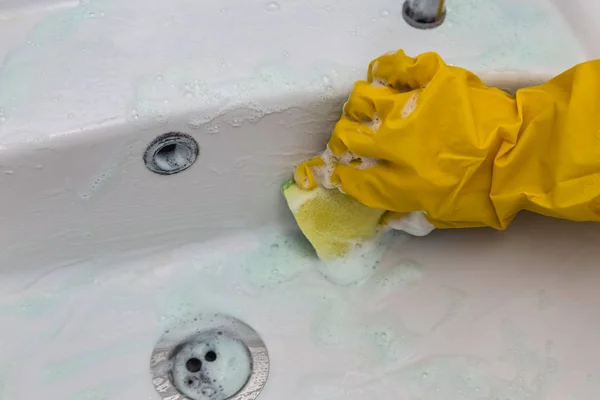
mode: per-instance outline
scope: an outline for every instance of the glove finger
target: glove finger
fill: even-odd
[[[296,181],[297,185],[304,189],[313,189],[317,187],[319,183],[315,176],[314,171],[318,168],[323,168],[326,164],[320,156],[311,159],[302,163],[295,169],[294,176],[294,180]]]
[[[343,108],[344,115],[353,120],[359,122],[371,122],[377,118],[381,119],[383,112],[392,108],[396,101],[397,91],[389,87],[373,86],[365,81],[357,81],[355,86]]]
[[[418,199],[422,197],[416,187],[420,188],[420,184],[409,176],[405,176],[397,168],[383,161],[366,168],[360,162],[353,162],[349,164],[336,164],[331,179],[332,184],[336,186],[345,193],[361,201],[365,205],[378,209],[399,212],[410,212],[424,210],[423,205]],[[420,194],[414,199],[411,194]]]
[[[328,147],[334,155],[341,159],[343,162],[347,163],[358,157],[378,157],[377,146],[375,142],[375,133],[368,124],[358,122],[342,117],[335,126],[333,133],[328,143]]]
[[[407,56],[402,49],[393,54],[387,54],[379,57],[370,63],[368,73],[368,83],[375,82],[379,84],[385,84],[394,88],[395,90],[402,91],[412,90],[425,87],[446,64],[437,53],[423,53],[415,58]]]
[[[403,123],[397,121],[404,118],[405,109],[409,102],[416,103],[415,92],[400,93],[389,87],[374,87],[363,81],[357,83],[347,102],[344,107],[344,113],[336,125],[328,146],[336,156],[341,156],[348,151],[359,157],[378,157],[382,152],[376,136],[381,127],[389,122],[393,123],[395,132],[401,131]]]
[[[367,82],[363,81],[357,83],[347,102],[344,106],[344,115],[351,119],[361,122],[370,122],[373,130],[377,130],[380,123],[389,117],[394,118],[400,115],[398,111],[402,109],[407,100],[412,97],[414,93],[421,90],[419,89],[407,92],[399,92],[393,88],[387,87],[373,86]]]

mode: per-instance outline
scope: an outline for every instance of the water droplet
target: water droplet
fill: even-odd
[[[223,13],[227,12],[227,9],[226,8],[222,8],[220,11]]]
[[[91,17],[95,17],[95,13],[94,12],[90,12],[89,15]]]
[[[423,372],[421,375],[421,376],[423,379],[427,379],[429,376],[430,375],[426,372]]]
[[[193,129],[198,129],[202,127],[203,126],[203,122],[196,118],[194,118],[189,121],[188,122],[188,126]]]
[[[162,82],[163,81],[163,77],[162,74],[158,74],[155,79],[157,83],[158,82]]]
[[[277,2],[273,1],[266,4],[265,9],[268,11],[278,11],[280,8],[280,4]]]
[[[206,127],[205,130],[207,133],[212,134],[216,134],[220,132],[220,126],[218,125],[213,125],[215,126]]]
[[[287,52],[283,52],[283,55],[285,58],[289,58],[290,56],[290,54],[286,51]]]
[[[380,9],[380,15],[382,18],[386,18],[390,15],[390,11],[386,9],[382,9],[381,11]]]
[[[238,118],[234,118],[230,123],[230,125],[234,127],[238,127],[242,126],[243,122],[243,120]]]
[[[323,8],[327,11],[331,11],[332,8],[330,8],[332,7],[328,5]]]
[[[5,169],[4,174],[10,175],[14,174],[14,170],[6,170]]]

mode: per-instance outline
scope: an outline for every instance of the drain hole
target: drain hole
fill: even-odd
[[[169,144],[159,149],[159,150],[156,154],[156,156],[161,158],[168,162],[170,162],[166,160],[172,159],[178,156],[178,153],[182,153],[186,151],[186,150],[183,146],[179,146],[176,144]]]
[[[172,132],[157,137],[148,147],[144,155],[144,161],[148,169],[156,173],[166,175],[178,173],[190,167],[195,161],[199,152],[197,142],[190,136],[182,133]]]
[[[189,372],[194,373],[199,372],[202,367],[202,361],[197,358],[190,358],[186,363],[186,368]],[[191,383],[193,383],[188,380],[188,384],[191,385]]]
[[[217,358],[217,354],[213,351],[208,351],[205,355],[205,361],[210,362],[214,362]]]

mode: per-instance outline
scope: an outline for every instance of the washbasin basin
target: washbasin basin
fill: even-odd
[[[260,399],[499,399],[592,399],[600,396],[600,351],[596,345],[600,248],[600,225],[555,220],[524,213],[504,232],[483,229],[437,231],[422,239],[395,232],[382,241],[375,258],[363,261],[374,268],[370,279],[343,287],[330,283],[319,272],[317,256],[297,228],[279,190],[297,163],[321,151],[355,80],[363,78],[370,59],[400,47],[410,54],[436,50],[450,63],[474,70],[489,84],[510,91],[540,83],[575,64],[600,55],[595,22],[600,6],[565,0],[495,1],[448,0],[446,21],[436,29],[423,31],[407,26],[402,17],[402,2],[293,0],[204,2],[144,0],[34,1],[0,1],[0,271],[0,399],[167,399],[152,371],[163,343],[180,350],[168,336],[205,322],[211,328],[190,343],[183,376],[210,366],[220,374],[238,373],[226,382],[244,382],[240,364],[219,364],[221,355],[259,363],[236,345],[245,338],[207,323],[206,312],[242,321],[253,341],[264,345]],[[198,395],[217,400],[217,394],[236,392],[225,388]]]

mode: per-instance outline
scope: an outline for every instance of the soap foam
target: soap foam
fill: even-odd
[[[379,60],[378,62],[377,60],[373,62],[371,70],[372,75],[375,75],[376,73],[376,71],[379,65]]]
[[[403,119],[408,117],[415,110],[417,106],[417,102],[419,97],[419,93],[415,92],[407,101],[404,106],[401,113],[401,116]]]
[[[337,189],[343,192],[342,188],[339,184],[335,184],[332,182],[332,178],[336,165],[351,165],[355,160],[359,162],[357,169],[362,170],[375,166],[380,160],[376,158],[359,156],[347,150],[340,156],[335,155],[327,145],[326,150],[320,155],[323,162],[322,166],[311,167],[312,174],[318,184],[328,189]],[[309,183],[305,182],[305,188]]]
[[[370,278],[377,267],[381,256],[377,244],[377,240],[357,243],[352,244],[353,249],[349,251],[347,256],[341,258],[334,261],[324,261],[318,267],[321,273],[331,282],[338,285],[345,286],[358,284]]]
[[[377,131],[380,127],[382,123],[382,120],[380,119],[376,113],[373,116],[371,121],[369,125],[370,125],[370,127],[373,131]]]
[[[318,183],[324,187],[328,189],[333,189],[338,187],[332,183],[332,176],[334,172],[336,163],[339,162],[339,159],[330,149],[328,145],[326,149],[322,154],[321,157],[323,161],[324,165],[322,166],[312,168],[313,174]]]
[[[294,281],[304,273],[312,270],[318,262],[314,256],[312,245],[299,233],[295,235],[270,237],[255,249],[245,254],[241,264],[245,279],[244,290],[248,293],[253,293],[257,291],[272,290],[286,283]]]
[[[356,242],[351,245],[351,250],[344,256],[331,261],[323,261],[317,265],[318,270],[322,273],[325,278],[334,284],[342,286],[358,285],[369,279],[374,273],[380,264],[386,251],[394,240],[400,237],[392,232],[385,232],[382,230],[375,238],[365,241]]]
[[[370,157],[358,157],[356,158],[360,161],[360,165],[358,167],[359,170],[362,170],[370,168],[378,164],[379,163],[379,159]]]
[[[374,76],[372,83],[371,81],[371,86],[376,87],[383,87],[387,86],[387,82],[385,79],[381,78],[375,78]]]
[[[435,228],[425,216],[425,212],[421,211],[415,211],[417,212],[412,212],[407,215],[397,219],[388,220],[388,227],[397,230],[403,231],[414,236],[425,236],[432,232]]]

